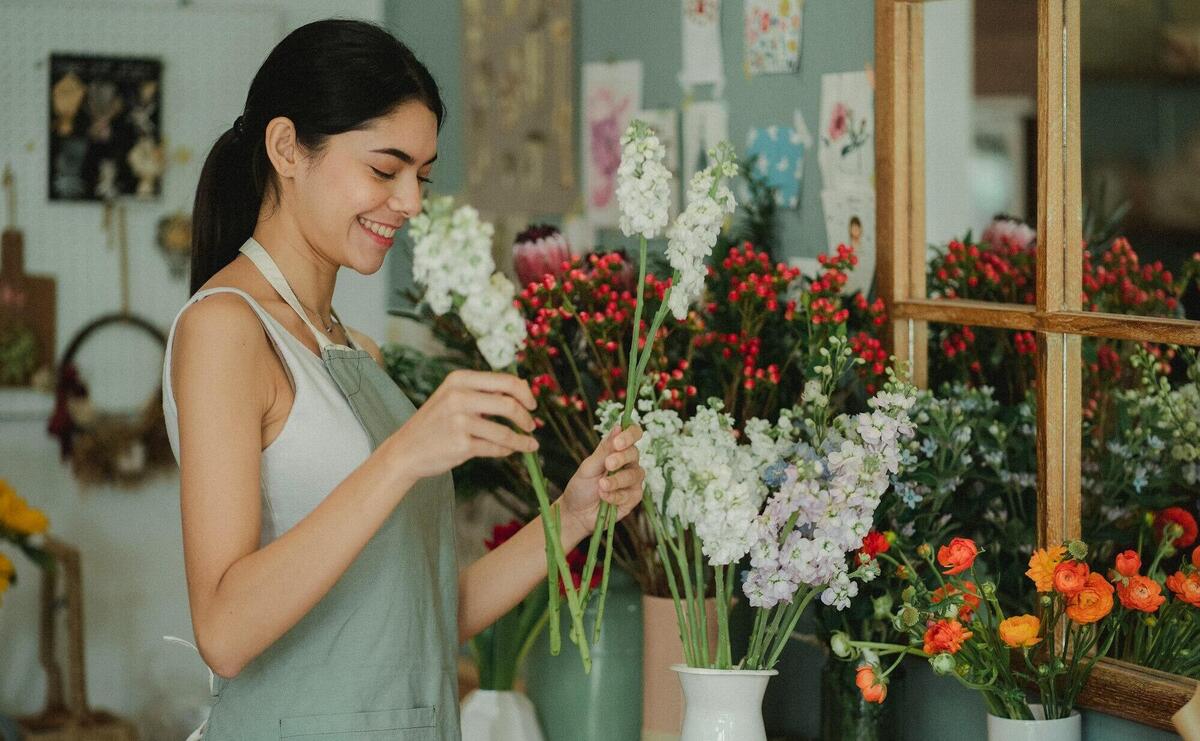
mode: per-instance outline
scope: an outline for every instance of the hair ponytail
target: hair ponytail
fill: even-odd
[[[243,113],[236,124],[218,138],[205,161],[197,187],[193,213],[191,288],[193,293],[235,258],[242,244],[252,236],[262,208],[274,196],[275,178],[262,141],[267,123],[277,117],[289,117],[296,129],[297,142],[309,152],[317,152],[329,136],[360,128],[409,100],[419,100],[432,110],[440,127],[446,114],[435,80],[410,49],[381,27],[361,21],[325,20],[298,27],[274,48],[256,74],[249,91]]]
[[[253,147],[245,136],[240,136],[231,128],[216,140],[204,164],[197,187],[193,213],[191,280],[191,292],[195,293],[217,272],[230,263],[236,256],[240,247],[253,233],[264,194],[263,184],[257,175],[263,170],[252,160],[256,156],[265,156],[261,144]]]

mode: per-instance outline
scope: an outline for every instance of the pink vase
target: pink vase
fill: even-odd
[[[643,690],[642,741],[679,741],[683,722],[684,701],[680,682],[672,666],[683,662],[683,653],[677,616],[672,599],[643,595]],[[718,631],[714,598],[706,601],[709,652],[715,651]]]

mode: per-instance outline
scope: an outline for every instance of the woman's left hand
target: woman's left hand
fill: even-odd
[[[639,463],[639,452],[635,444],[642,438],[642,429],[635,424],[623,430],[616,428],[603,439],[592,455],[583,461],[565,489],[561,502],[564,525],[569,517],[583,537],[593,532],[601,499],[617,507],[618,519],[625,517],[642,499],[645,474]]]

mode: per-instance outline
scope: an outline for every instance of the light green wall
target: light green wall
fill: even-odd
[[[744,148],[747,132],[752,126],[791,125],[794,111],[799,107],[815,137],[817,131],[821,78],[824,73],[861,70],[873,59],[873,3],[869,0],[809,0],[805,6],[800,72],[787,75],[767,75],[748,79],[742,69],[742,2],[727,0],[722,6],[722,30],[730,138],[740,151]],[[681,6],[674,0],[577,0],[575,7],[575,49],[578,62],[636,59],[643,61],[643,107],[680,109],[684,96],[676,80],[681,63]],[[454,0],[387,0],[385,15],[388,27],[413,48],[438,81],[450,113],[439,140],[439,159],[434,176],[434,191],[457,194],[465,184],[464,131],[465,109],[461,71],[461,8]],[[815,152],[806,158],[800,208],[782,212],[779,219],[782,256],[814,256],[825,251],[825,231],[820,202],[821,180]],[[401,253],[392,260],[394,283],[403,285],[407,262]],[[604,229],[599,236],[603,245],[621,245],[619,232]],[[711,99],[710,88],[698,88],[696,100]],[[543,214],[551,220],[557,215]]]
[[[791,123],[793,111],[799,106],[815,136],[817,128],[821,74],[857,70],[873,61],[873,3],[869,0],[808,0],[805,7],[800,72],[790,75],[775,75],[747,79],[742,72],[741,1],[725,0],[722,10],[723,44],[731,140],[741,149],[750,126]],[[676,80],[681,54],[680,13],[678,0],[577,0],[575,7],[575,46],[578,62],[639,58],[644,66],[643,102],[646,108],[681,107],[682,95]],[[440,137],[434,190],[456,194],[465,184],[463,87],[461,77],[461,11],[455,0],[386,0],[386,25],[413,49],[437,78],[450,113]],[[902,702],[903,739],[914,741],[960,741],[985,738],[984,707],[977,697],[950,680],[938,679],[919,663],[913,665],[905,693],[889,701]],[[820,654],[798,645],[787,653],[768,695],[767,714],[775,732],[811,735],[818,732]],[[781,215],[781,239],[785,255],[813,256],[824,250],[825,232],[820,204],[821,178],[815,156],[807,157],[800,209]],[[1100,714],[1085,713],[1085,738],[1091,741],[1158,741],[1176,737]],[[396,258],[394,280],[401,280],[405,260]],[[698,99],[709,98],[702,88]],[[610,231],[601,238],[616,239]]]

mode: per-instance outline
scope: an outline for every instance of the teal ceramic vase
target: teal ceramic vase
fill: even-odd
[[[584,674],[577,648],[569,640],[569,615],[564,604],[560,617],[562,621],[562,649],[558,656],[550,656],[548,631],[544,631],[525,660],[526,692],[536,708],[546,741],[612,741],[616,739],[636,739],[640,738],[642,697],[642,630],[641,595],[631,576],[615,568],[611,574],[601,637],[592,648],[592,666],[590,674]],[[596,604],[594,600],[588,609],[586,623],[590,628],[595,618]]]

